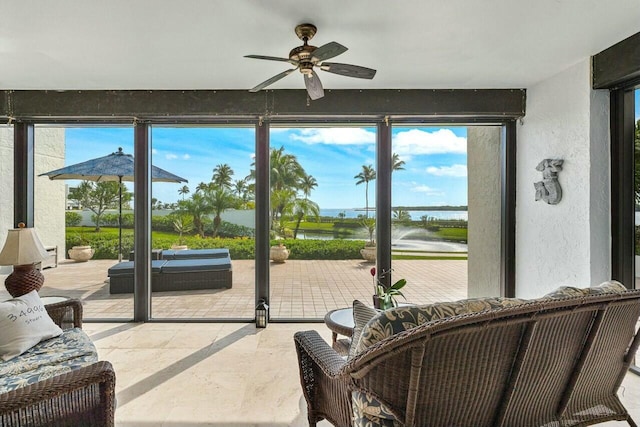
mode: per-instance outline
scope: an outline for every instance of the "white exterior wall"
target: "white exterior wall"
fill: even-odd
[[[516,218],[516,295],[525,298],[538,297],[562,285],[569,285],[583,287],[600,283],[610,277],[609,198],[609,144],[608,91],[591,91],[590,80],[590,60],[585,60],[563,72],[527,89],[527,114],[518,126]],[[535,201],[534,182],[542,180],[542,174],[534,169],[545,158],[564,158],[563,171],[558,175],[563,194],[562,201],[556,205],[549,205],[542,201]]]
[[[469,126],[467,130],[468,208],[468,294],[469,298],[488,296],[500,296],[501,204],[501,177],[500,156],[501,126]]]
[[[14,215],[13,190],[14,186],[13,179],[14,162],[13,143],[13,126],[0,126],[0,185],[2,189],[0,192],[0,251],[6,240],[8,229],[13,227],[13,213]],[[0,274],[8,274],[12,271],[12,267],[0,266]]]
[[[58,246],[58,260],[65,259],[65,211],[66,207],[65,180],[51,180],[47,177],[39,177],[38,175],[64,166],[65,156],[65,128],[50,128],[36,127],[34,135],[35,147],[34,153],[35,159],[34,210],[34,224],[40,238],[45,246]]]
[[[51,181],[45,177],[36,177],[41,173],[64,166],[65,137],[64,128],[37,128],[35,132],[35,162],[34,217],[35,227],[40,238],[45,246],[58,246],[58,259],[64,259],[65,239],[64,205],[65,201],[64,186],[64,181]],[[13,228],[13,220],[14,156],[13,126],[0,127],[0,185],[2,189],[0,193],[0,245],[4,245],[8,229]],[[11,272],[11,267],[0,267],[0,273],[7,274]]]

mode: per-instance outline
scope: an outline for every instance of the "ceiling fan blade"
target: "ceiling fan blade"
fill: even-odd
[[[293,65],[297,66],[300,62],[286,58],[258,55],[246,55],[243,57],[247,58],[258,59],[266,60],[283,62],[287,62]]]
[[[348,48],[336,42],[331,42],[317,48],[312,54],[312,60],[315,62],[320,62],[324,60],[332,58],[346,52]]]
[[[274,76],[267,80],[261,83],[248,91],[252,92],[256,92],[272,84],[288,75],[292,72],[296,70],[296,68],[288,70],[287,70]]]
[[[308,75],[303,75],[304,77],[305,85],[309,96],[311,100],[316,100],[324,96],[324,91],[320,80],[316,73],[313,73]]]
[[[320,65],[320,68],[323,70],[332,73],[351,77],[367,79],[371,79],[376,75],[376,70],[364,67],[349,64],[335,63],[329,63],[325,62]]]

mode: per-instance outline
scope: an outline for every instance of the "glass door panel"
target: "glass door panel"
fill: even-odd
[[[178,177],[164,182],[156,178],[152,178],[152,258],[157,258],[152,263],[152,318],[157,319],[238,319],[250,321],[254,316],[255,274],[254,259],[255,235],[254,184],[255,131],[253,127],[163,127],[153,126],[152,131],[152,164]]]
[[[133,183],[130,175],[119,182],[120,171],[112,170],[105,172],[104,165],[109,163],[113,156],[133,154],[133,128],[101,127],[97,128],[85,127],[36,126],[34,135],[35,145],[35,227],[50,256],[41,265],[45,282],[40,292],[41,296],[59,296],[77,298],[83,301],[84,318],[92,320],[101,319],[130,320],[133,316],[133,293],[117,294],[112,293],[108,270],[119,263],[119,252],[127,253],[133,248]],[[74,179],[61,179],[50,173],[61,168],[71,168]],[[75,165],[89,161],[86,167],[79,168]],[[120,228],[120,209],[122,209],[122,228]],[[85,180],[80,175],[89,173]],[[120,231],[123,237],[120,245]]]
[[[375,198],[376,130],[370,127],[292,128],[272,127],[270,136],[271,208],[270,315],[276,319],[322,319],[327,312],[334,309],[351,306],[354,299],[371,303],[373,291],[372,278],[369,271],[376,263],[363,259],[362,252],[369,241],[375,241]]]

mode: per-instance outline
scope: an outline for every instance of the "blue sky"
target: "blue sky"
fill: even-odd
[[[365,185],[355,185],[354,176],[362,170],[362,165],[375,165],[375,128],[272,128],[270,143],[272,148],[285,147],[285,152],[294,154],[307,173],[315,177],[319,184],[310,197],[323,208],[359,208],[365,205]],[[466,154],[466,127],[449,128],[393,128],[393,150],[406,163],[405,170],[393,172],[393,205],[467,205]],[[192,193],[199,182],[210,182],[215,165],[228,163],[234,171],[234,179],[244,178],[248,174],[253,161],[255,138],[253,128],[200,128],[184,127],[176,128],[154,127],[152,135],[153,164],[187,179]],[[66,132],[66,165],[109,154],[121,147],[127,153],[133,154],[133,130],[129,128],[104,128],[68,128]],[[179,184],[153,183],[153,196],[163,202],[175,202],[178,198]],[[371,182],[369,192],[371,207],[375,199],[375,184]]]

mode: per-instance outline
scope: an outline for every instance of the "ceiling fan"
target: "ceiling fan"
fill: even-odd
[[[251,89],[250,92],[256,92],[278,81],[296,70],[300,71],[303,75],[307,91],[310,99],[315,100],[324,97],[323,87],[316,72],[314,72],[314,67],[335,74],[358,78],[371,79],[375,76],[377,70],[349,64],[324,62],[324,61],[339,55],[348,50],[346,47],[336,42],[331,42],[319,47],[309,45],[308,41],[316,34],[317,29],[314,25],[306,23],[296,26],[295,31],[296,35],[303,41],[303,45],[296,47],[290,51],[289,58],[285,58],[257,55],[245,55],[246,58],[262,59],[274,61],[287,62],[295,66],[295,68],[287,70],[274,76]]]

